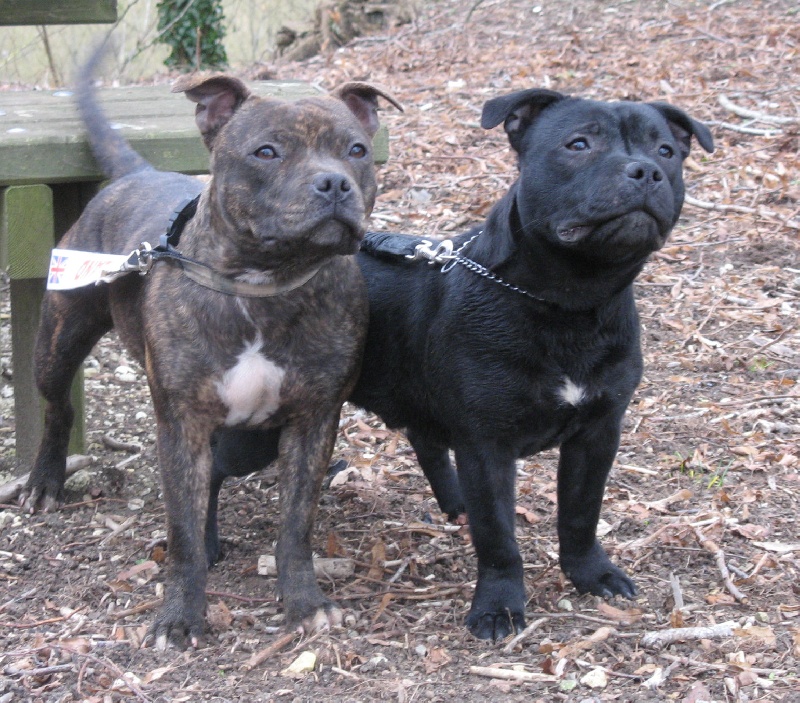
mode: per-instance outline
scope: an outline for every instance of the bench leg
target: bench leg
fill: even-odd
[[[0,239],[4,244],[10,277],[13,379],[14,383],[16,451],[17,463],[20,467],[28,468],[34,458],[42,433],[42,412],[41,401],[35,384],[33,354],[49,260],[49,253],[54,244],[56,235],[52,191],[45,185],[7,187],[0,192]],[[83,379],[82,371],[75,379],[72,396],[76,411],[76,417],[70,444],[70,452],[81,452],[84,446]]]

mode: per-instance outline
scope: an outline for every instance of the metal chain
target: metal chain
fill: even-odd
[[[508,289],[523,295],[538,302],[546,303],[550,302],[534,295],[527,291],[507,282],[482,265],[466,257],[457,253],[455,261],[463,266],[468,270],[476,274],[501,285]]]

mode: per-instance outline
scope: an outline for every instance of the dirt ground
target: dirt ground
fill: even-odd
[[[349,463],[323,495],[315,541],[319,556],[354,559],[356,572],[324,584],[349,615],[343,628],[309,637],[285,636],[271,578],[257,575],[257,558],[274,550],[277,491],[268,470],[223,488],[221,518],[226,557],[209,575],[208,639],[200,650],[158,652],[139,646],[164,588],[164,517],[154,450],[154,425],[143,375],[110,336],[86,363],[88,450],[94,461],[72,480],[67,505],[57,514],[24,515],[15,505],[0,505],[0,703],[11,701],[487,701],[800,701],[800,463],[798,459],[800,342],[799,40],[797,3],[793,0],[533,3],[516,0],[422,2],[415,21],[304,62],[269,66],[279,78],[302,78],[331,87],[346,79],[367,79],[387,85],[406,106],[405,114],[382,113],[393,137],[391,162],[380,169],[381,190],[372,227],[440,236],[480,220],[515,177],[515,163],[501,130],[483,132],[477,124],[483,100],[515,89],[540,86],[597,99],[670,100],[711,125],[718,148],[710,157],[696,149],[685,166],[689,201],[669,243],[647,266],[637,286],[646,364],[645,377],[631,404],[618,460],[609,482],[601,524],[605,549],[635,578],[641,594],[635,602],[579,597],[557,568],[555,525],[555,452],[519,462],[518,538],[525,564],[530,629],[520,641],[493,644],[471,638],[463,626],[477,572],[466,530],[446,525],[402,435],[387,430],[373,417],[346,406],[335,456]],[[14,427],[7,290],[3,287],[0,458],[5,477],[14,469]],[[286,668],[306,651],[316,656],[314,671],[292,675]],[[704,627],[671,641],[671,631]]]

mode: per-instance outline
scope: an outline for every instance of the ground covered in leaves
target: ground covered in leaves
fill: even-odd
[[[676,1],[531,3],[520,0],[443,0],[421,5],[416,21],[355,42],[331,55],[270,67],[279,77],[312,80],[330,88],[347,79],[380,81],[406,105],[405,115],[383,113],[392,135],[392,160],[380,171],[381,190],[373,227],[442,236],[481,219],[514,177],[514,162],[501,131],[483,132],[477,124],[484,99],[534,85],[599,99],[669,100],[711,125],[718,149],[709,157],[696,150],[686,165],[688,204],[669,244],[652,259],[637,285],[646,361],[645,377],[631,405],[617,463],[608,487],[601,526],[607,551],[636,579],[641,595],[634,603],[579,597],[557,568],[554,453],[519,463],[518,538],[525,562],[530,630],[518,641],[493,644],[473,639],[462,627],[475,580],[475,561],[466,530],[444,524],[405,440],[368,415],[346,407],[336,456],[349,462],[323,496],[315,542],[319,556],[354,560],[354,574],[327,581],[325,589],[348,610],[344,628],[310,637],[285,636],[271,578],[257,575],[258,556],[271,553],[276,535],[276,487],[268,471],[224,488],[220,521],[227,557],[209,576],[209,634],[202,649],[161,653],[138,647],[164,587],[164,519],[154,449],[154,427],[143,376],[111,337],[87,361],[88,439],[93,462],[73,479],[68,504],[61,513],[29,516],[10,503],[0,508],[0,701],[485,701],[800,701],[800,525],[800,463],[798,459],[800,342],[800,261],[797,254],[800,217],[797,4],[791,0],[693,2]],[[12,470],[14,430],[7,297],[4,291],[2,418],[0,438],[4,471]],[[307,651],[316,657],[312,673],[292,673],[286,668]]]

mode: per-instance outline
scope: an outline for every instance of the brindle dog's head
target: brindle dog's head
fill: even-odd
[[[242,268],[272,271],[291,265],[300,257],[309,265],[334,255],[355,253],[364,234],[367,220],[375,201],[376,187],[371,141],[378,128],[377,101],[379,95],[401,110],[400,105],[385,91],[365,83],[346,83],[329,96],[309,97],[293,101],[253,96],[243,82],[228,75],[180,78],[173,88],[196,103],[196,122],[211,154],[210,212],[215,231],[230,237]],[[227,265],[235,265],[228,247]]]

